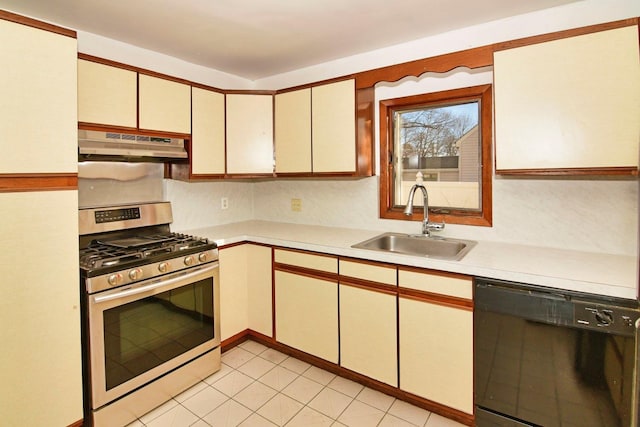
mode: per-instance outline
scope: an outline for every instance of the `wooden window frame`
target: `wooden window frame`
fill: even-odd
[[[483,85],[410,96],[390,99],[380,101],[380,218],[402,220],[422,221],[423,215],[423,207],[415,207],[412,216],[405,216],[402,207],[394,207],[393,198],[394,156],[393,131],[392,122],[394,112],[399,109],[406,109],[413,106],[418,107],[443,105],[468,101],[480,101],[481,153],[481,174],[482,208],[479,212],[459,209],[448,209],[444,213],[442,208],[434,210],[429,209],[429,217],[432,221],[456,224],[483,226],[492,226],[492,183],[493,171],[492,148],[492,84]]]

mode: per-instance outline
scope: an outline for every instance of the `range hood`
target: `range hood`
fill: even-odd
[[[136,134],[85,130],[78,130],[78,147],[80,160],[127,161],[158,162],[182,160],[186,160],[188,156],[183,139],[170,138]]]

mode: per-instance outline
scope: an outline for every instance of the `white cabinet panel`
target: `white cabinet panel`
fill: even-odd
[[[189,134],[191,130],[191,89],[189,85],[143,74],[139,74],[139,129]]]
[[[78,248],[78,207],[77,190],[40,192],[0,193],[0,218],[12,220],[0,226],[0,273],[5,292],[0,302],[0,340],[3,344],[3,351],[0,357],[0,376],[2,380],[0,387],[0,411],[3,425],[38,426],[69,426],[82,418],[82,375],[81,368]],[[34,268],[34,258],[37,254],[37,268]]]
[[[273,97],[269,95],[232,94],[226,96],[227,166],[227,174],[272,174],[274,167],[273,142]]]
[[[276,316],[276,339],[280,342],[305,352],[334,363],[338,363],[338,285],[334,282],[275,270]]]
[[[473,283],[470,277],[459,276],[440,274],[433,274],[422,272],[405,270],[401,267],[398,272],[398,285],[401,287],[427,292],[468,299],[472,299],[473,295]]]
[[[637,167],[639,155],[640,111],[640,61],[638,53],[638,26],[631,26],[495,52],[494,57],[496,147],[496,168],[498,172],[523,169],[605,168],[612,167]]]
[[[311,158],[311,90],[310,88],[275,95],[275,153],[276,165],[275,169],[277,173],[307,173],[312,171]]]
[[[285,264],[317,270],[332,273],[338,273],[338,261],[337,257],[329,255],[320,255],[296,251],[292,251],[280,249],[275,249],[274,254],[275,262]]]
[[[225,94],[199,88],[192,87],[192,125],[191,156],[192,174],[225,174]]]
[[[219,250],[220,278],[220,315],[221,339],[224,340],[244,331],[248,328],[249,317],[248,314],[248,296],[247,277],[246,273],[247,269],[247,245],[239,245]]]
[[[340,284],[340,364],[349,369],[393,386],[397,386],[397,341],[396,326],[397,322],[396,305],[396,295],[378,292],[351,286]]]
[[[473,414],[473,311],[400,297],[399,308],[400,388],[404,390],[467,413]]]
[[[81,59],[78,62],[78,121],[82,122],[106,125],[129,127],[133,128],[137,127],[137,72]]]
[[[77,169],[77,43],[75,38],[69,37],[0,19],[0,153],[0,173],[75,173]]]
[[[312,143],[313,173],[336,172],[355,172],[356,168],[355,93],[355,80],[347,80],[338,82],[312,87]]]
[[[269,337],[273,337],[272,292],[272,250],[270,247],[248,244],[247,247],[247,262],[246,269],[248,277],[248,325],[251,330],[258,332]]]

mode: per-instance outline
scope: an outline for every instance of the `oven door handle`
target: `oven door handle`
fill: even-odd
[[[219,267],[217,262],[216,262],[209,266],[187,274],[177,276],[167,280],[157,279],[151,284],[127,289],[116,293],[105,295],[95,296],[93,302],[97,304],[121,298],[148,292],[158,288],[169,286],[179,282],[187,281],[193,278],[210,272]]]

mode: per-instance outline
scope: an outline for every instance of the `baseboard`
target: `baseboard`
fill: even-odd
[[[288,355],[330,372],[401,400],[466,425],[474,426],[474,416],[402,390],[396,387],[381,382],[322,359],[283,344],[270,337],[249,329],[247,329],[223,341],[222,346],[223,352],[228,350],[250,339]]]

